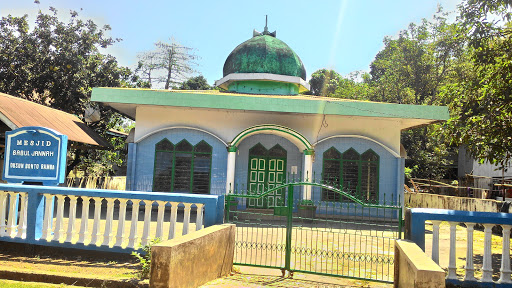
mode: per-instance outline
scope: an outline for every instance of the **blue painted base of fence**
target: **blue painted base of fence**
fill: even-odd
[[[28,243],[19,239],[7,237],[0,237],[0,242],[25,243],[30,245],[34,245],[54,247],[76,249],[83,250],[100,251],[116,253],[129,254],[135,251],[139,252],[138,249],[128,248],[115,247],[103,246],[89,245],[85,245],[81,243],[75,243],[75,244],[63,242],[63,243],[55,241],[37,240],[31,241]]]
[[[449,288],[455,287],[470,288],[512,288],[512,283],[497,283],[489,282],[469,281],[465,281],[449,279],[446,279],[446,287]]]

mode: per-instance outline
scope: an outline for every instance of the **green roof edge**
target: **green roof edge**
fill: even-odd
[[[336,97],[331,101],[325,99],[313,99],[309,100],[301,99],[290,96],[280,98],[260,96],[238,95],[220,93],[198,93],[143,89],[109,88],[93,88],[91,100],[97,102],[130,104],[186,107],[220,109],[241,110],[294,113],[336,115],[393,118],[440,120],[449,120],[448,106],[415,105],[358,101],[336,101]]]

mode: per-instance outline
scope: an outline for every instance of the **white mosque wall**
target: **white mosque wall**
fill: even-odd
[[[135,142],[156,131],[175,126],[185,126],[203,129],[212,133],[228,144],[237,134],[250,127],[263,124],[273,124],[285,126],[299,132],[313,144],[328,137],[339,135],[357,135],[367,137],[383,144],[396,153],[400,154],[400,130],[401,124],[399,119],[328,115],[316,114],[271,113],[267,112],[221,110],[175,107],[139,106],[136,113],[137,128],[135,134]]]

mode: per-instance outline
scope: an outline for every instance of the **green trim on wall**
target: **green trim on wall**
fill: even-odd
[[[126,104],[132,104],[132,108],[138,105],[150,105],[221,109],[262,111],[275,112],[334,115],[354,116],[432,120],[437,121],[448,120],[449,116],[448,107],[444,106],[413,105],[346,100],[334,98],[307,96],[275,96],[253,95],[241,95],[218,92],[181,92],[145,89],[111,88],[93,88],[91,99],[96,102]]]
[[[303,135],[298,132],[294,130],[284,126],[274,125],[266,124],[268,125],[262,125],[254,126],[244,130],[237,135],[231,142],[231,146],[237,146],[242,139],[246,136],[255,133],[253,132],[265,131],[265,130],[282,132],[290,135],[297,139],[304,145],[306,149],[312,149],[312,145]]]
[[[304,152],[304,155],[314,155],[314,151],[315,153],[314,149],[306,149],[302,152]]]
[[[237,146],[229,146],[228,148],[227,146],[227,151],[230,152],[237,152],[238,148]]]

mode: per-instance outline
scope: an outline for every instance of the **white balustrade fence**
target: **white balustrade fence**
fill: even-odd
[[[492,251],[491,252],[492,242],[492,228],[495,226],[501,226],[503,235],[502,240],[502,250],[500,272],[500,278],[497,283],[512,283],[511,276],[510,245],[510,235],[512,224],[510,225],[483,224],[484,228],[484,248],[482,270],[482,276],[479,281],[484,282],[493,282]],[[475,223],[464,223],[466,227],[466,250],[464,271],[465,269],[464,281],[478,281],[475,277],[474,252],[474,229]],[[448,222],[450,226],[450,246],[448,272],[447,279],[458,279],[456,272],[457,268],[456,262],[457,258],[456,251],[457,235],[456,228],[459,222]],[[432,221],[433,226],[432,249],[432,259],[439,264],[439,227],[442,221]]]
[[[25,239],[26,238],[27,224],[27,193],[17,192],[0,192],[0,237],[2,236]]]
[[[501,238],[501,260],[499,264],[499,278],[495,283],[512,283],[511,275],[512,273],[511,264],[510,238],[512,226],[512,214],[506,213],[474,212],[435,209],[416,208],[411,210],[410,224],[408,222],[408,229],[412,240],[425,250],[425,221],[430,220],[432,224],[432,258],[434,262],[440,264],[440,224],[446,221],[449,225],[449,247],[447,281],[478,281],[484,284],[493,282],[493,269],[498,267],[493,267],[492,238],[492,229],[497,226],[501,227],[502,231],[502,235],[495,235],[494,238]],[[474,249],[475,243],[475,225],[480,223],[483,227],[484,239],[482,243],[477,243],[480,248],[483,243],[483,250],[481,273],[481,277],[475,277]],[[457,277],[457,257],[461,258],[465,258],[464,273],[463,278]],[[464,239],[466,246],[465,255],[457,255],[457,236],[459,240]],[[466,230],[464,235],[457,235],[457,226],[462,223],[465,224]]]
[[[50,243],[54,246],[61,244],[66,247],[80,246],[110,248],[137,249],[147,244],[153,239],[158,238],[163,241],[187,234],[194,230],[199,230],[204,227],[206,208],[209,207],[209,222],[222,220],[218,207],[223,207],[223,197],[206,195],[204,202],[200,195],[185,195],[181,194],[148,192],[146,199],[140,199],[145,197],[145,192],[113,192],[108,190],[104,193],[100,190],[54,187],[56,193],[52,193],[51,188],[36,188],[34,192],[32,187],[22,186],[28,192],[12,191],[15,185],[9,185],[11,191],[0,188],[0,241],[22,242],[39,244]],[[36,239],[27,239],[27,225],[32,233]],[[38,209],[29,208],[29,200],[39,202],[34,204]],[[86,192],[87,196],[79,194],[82,190]],[[74,193],[62,193],[70,189]],[[194,203],[188,202],[183,199],[191,199]],[[106,197],[101,197],[103,193]],[[218,204],[221,200],[222,205]]]

